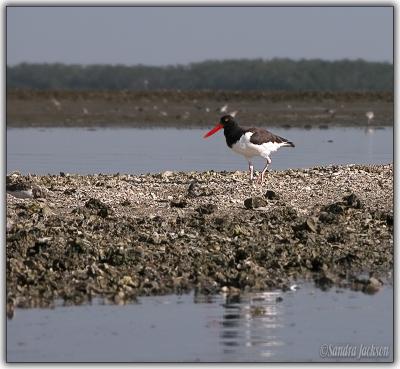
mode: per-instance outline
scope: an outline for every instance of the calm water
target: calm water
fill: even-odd
[[[7,321],[7,360],[12,362],[19,361],[89,361],[93,362],[182,361],[204,361],[208,362],[235,361],[243,362],[264,361],[391,361],[393,357],[393,289],[389,285],[373,296],[347,290],[332,289],[326,293],[306,284],[296,291],[263,293],[245,296],[235,301],[229,301],[222,295],[208,297],[189,295],[139,298],[139,303],[125,306],[91,305],[72,307],[58,307],[54,309],[18,309],[13,319]],[[381,349],[380,353],[368,358],[358,356],[372,345]],[[340,358],[334,357],[340,348],[348,345],[354,348]],[[279,296],[284,299],[280,302],[276,301]]]
[[[71,173],[153,173],[168,170],[178,171],[209,170],[247,170],[247,163],[244,158],[232,152],[227,146],[222,132],[207,139],[201,138],[208,129],[102,129],[92,130],[73,128],[62,128],[40,129],[7,129],[7,172],[18,170],[23,173],[57,174],[61,171]],[[271,131],[295,142],[297,148],[283,148],[272,155],[272,169],[300,168],[332,164],[385,164],[393,161],[393,130],[390,126],[381,129],[347,128],[336,127],[329,129],[293,129],[271,128]],[[264,164],[261,158],[256,158],[254,163],[259,171]]]

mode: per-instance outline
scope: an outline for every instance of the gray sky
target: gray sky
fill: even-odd
[[[54,62],[87,64],[104,63],[133,65],[139,63],[152,65],[183,64],[213,59],[242,58],[262,58],[285,57],[297,59],[302,58],[320,58],[328,60],[361,58],[370,61],[393,61],[393,9],[389,7],[336,7],[136,7],[7,7],[7,65],[23,62]]]

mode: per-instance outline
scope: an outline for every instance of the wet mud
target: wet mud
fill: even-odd
[[[294,127],[307,128],[315,127],[326,128],[333,126],[364,126],[370,124],[392,126],[394,106],[392,93],[388,92],[282,92],[242,91],[44,91],[12,90],[7,92],[7,126],[12,127],[89,127],[93,126],[116,127],[208,127],[214,125],[223,113],[220,109],[227,105],[226,112],[238,111],[237,119],[245,125]],[[367,112],[373,112],[373,118],[368,121]]]

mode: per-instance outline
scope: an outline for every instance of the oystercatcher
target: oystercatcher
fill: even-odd
[[[234,151],[244,156],[247,160],[249,165],[250,178],[251,182],[254,178],[254,169],[251,158],[255,156],[260,156],[266,159],[266,164],[261,173],[260,182],[262,183],[264,179],[264,175],[267,170],[270,163],[271,163],[270,154],[282,147],[295,147],[294,143],[272,133],[264,129],[258,128],[241,128],[231,115],[223,115],[219,122],[214,128],[204,135],[205,139],[223,128],[227,145]]]

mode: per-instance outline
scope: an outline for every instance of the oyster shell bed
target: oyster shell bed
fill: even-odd
[[[142,295],[182,293],[195,289],[199,293],[254,291],[279,288],[286,290],[298,279],[313,279],[317,287],[325,289],[335,285],[375,293],[391,272],[393,265],[393,168],[392,164],[372,166],[351,165],[268,172],[264,185],[250,184],[246,172],[169,172],[141,175],[117,174],[72,175],[66,174],[41,176],[13,173],[7,176],[7,189],[34,187],[31,197],[17,198],[15,192],[7,193],[7,263],[7,310],[10,316],[15,307],[51,306],[61,299],[67,304],[80,304],[98,296],[114,303],[124,303]]]

